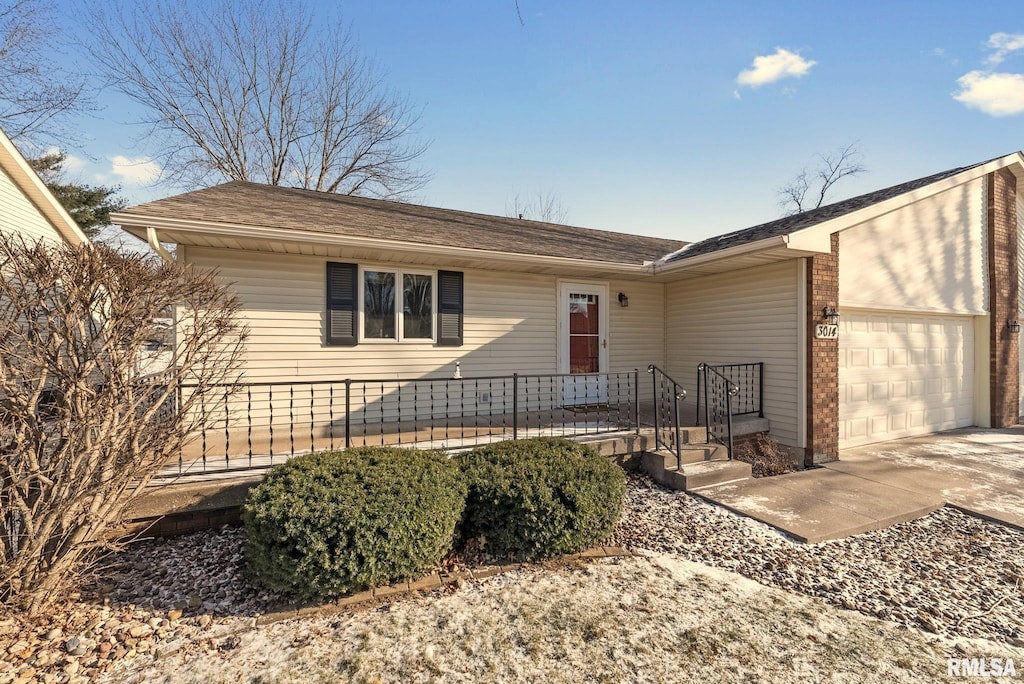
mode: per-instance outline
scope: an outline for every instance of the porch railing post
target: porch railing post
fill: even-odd
[[[703,376],[704,404],[705,417],[704,425],[706,429],[706,443],[710,443],[712,427],[710,421],[711,414],[710,409],[711,399],[710,401],[708,374],[707,370],[703,365],[699,366]]]
[[[728,433],[728,446],[729,452],[728,457],[731,461],[733,457],[733,430],[732,409],[731,405],[732,401],[732,388],[727,385],[726,388],[727,425]]]
[[[351,416],[350,407],[351,409],[351,379],[345,379],[344,383],[345,385],[345,445],[346,449],[351,448],[351,436],[350,432],[351,424],[350,420]]]
[[[518,440],[518,397],[519,377],[518,373],[513,373],[513,440]]]
[[[758,362],[759,384],[759,392],[758,399],[759,417],[764,419],[764,409],[763,405],[764,389],[764,362]]]
[[[651,369],[653,397],[654,404],[653,407],[653,421],[655,437],[655,446],[656,450],[661,443],[659,427],[659,413],[660,409],[659,405],[658,384],[657,371],[652,367]]]
[[[183,387],[182,380],[179,378],[176,383],[175,397],[174,401],[176,402],[174,408],[177,413],[183,410]],[[180,433],[178,461],[179,459],[179,473],[183,471],[184,443],[184,435]],[[181,432],[181,428],[179,426],[179,432]]]
[[[677,467],[681,469],[681,433],[679,411],[679,389],[677,384],[673,380],[673,402],[674,418],[675,440],[675,451],[677,458]]]
[[[639,371],[636,367],[633,372],[633,394],[635,430],[637,435],[639,435],[641,427],[640,422],[640,408],[639,403],[640,399],[639,384]]]

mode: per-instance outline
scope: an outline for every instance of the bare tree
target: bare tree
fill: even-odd
[[[344,24],[326,22],[307,3],[288,0],[227,0],[217,3],[159,0],[125,6],[96,2],[87,16],[91,37],[89,49],[113,87],[144,107],[150,114],[142,121],[159,146],[155,153],[169,179],[190,187],[225,178],[294,186],[329,192],[399,198],[422,187],[429,177],[413,165],[427,147],[414,136],[419,114],[404,97],[387,88],[376,65],[360,54]]]
[[[791,181],[778,190],[779,205],[788,216],[823,206],[829,192],[838,182],[847,177],[858,175],[867,171],[862,162],[862,156],[854,143],[827,155],[819,155],[819,164],[814,170],[804,169]]]
[[[567,216],[567,211],[558,196],[549,192],[538,192],[534,199],[528,199],[517,193],[511,201],[506,202],[505,214],[507,217],[540,221],[551,223],[565,223]]]
[[[238,374],[245,330],[237,318],[238,300],[214,275],[140,256],[125,256],[105,246],[51,247],[0,234],[0,398],[0,603],[38,613],[65,588],[94,553],[110,546],[106,536],[120,523],[120,517],[162,465],[175,458],[201,427],[216,419],[214,408],[232,388]],[[154,335],[154,323],[177,305],[181,330],[172,367],[154,375],[140,376],[136,366]],[[186,395],[178,391],[182,381],[192,388]]]
[[[60,42],[52,3],[41,0],[0,0],[0,126],[12,140],[20,143],[29,142],[39,143],[41,138],[61,138],[67,143],[68,134],[61,122],[67,115],[93,109],[93,103],[86,91],[85,79],[58,67],[49,52]]]

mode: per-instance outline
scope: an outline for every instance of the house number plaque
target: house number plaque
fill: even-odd
[[[838,339],[838,324],[816,324],[815,329],[815,339]]]

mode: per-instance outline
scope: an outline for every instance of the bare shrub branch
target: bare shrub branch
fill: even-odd
[[[343,23],[322,23],[308,4],[283,0],[232,0],[216,3],[158,1],[126,6],[95,2],[86,18],[92,35],[89,49],[114,87],[150,112],[143,122],[162,145],[156,155],[170,181],[193,187],[226,178],[340,193],[392,198],[404,196],[422,187],[429,177],[413,165],[427,147],[413,136],[420,114],[404,97],[387,88],[378,67],[360,54]]]
[[[528,199],[517,193],[512,200],[506,203],[505,213],[507,217],[561,224],[565,222],[567,217],[567,211],[561,201],[556,194],[548,192],[538,192],[534,199]]]
[[[844,178],[861,174],[868,171],[862,162],[862,156],[854,143],[827,155],[819,155],[819,165],[813,170],[804,169],[792,180],[778,190],[780,208],[784,209],[785,215],[792,215],[823,206],[830,190]]]
[[[136,255],[123,255],[107,247],[51,247],[0,234],[0,458],[0,603],[17,605],[34,613],[44,608],[94,553],[109,545],[105,537],[120,524],[122,514],[155,474],[216,417],[206,408],[229,393],[238,375],[246,330],[237,321],[238,299],[209,273]],[[182,329],[172,367],[155,375],[140,376],[136,368],[161,318],[176,305]],[[195,387],[185,396],[178,391],[183,381]]]

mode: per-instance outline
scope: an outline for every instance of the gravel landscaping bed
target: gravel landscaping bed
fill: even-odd
[[[646,477],[631,476],[624,515],[609,543],[661,557],[665,555],[739,573],[765,585],[822,599],[829,604],[956,639],[985,639],[1016,647],[1024,645],[1024,533],[945,508],[921,519],[844,540],[808,545],[793,542],[768,526],[733,514],[694,496],[662,489]],[[242,552],[243,532],[237,527],[136,543],[97,569],[97,580],[80,596],[72,596],[46,617],[28,625],[0,614],[0,684],[18,681],[87,681],[131,662],[184,657],[230,658],[252,634],[264,634],[264,628],[255,629],[255,617],[285,603],[283,597],[253,587],[245,578]],[[679,606],[675,619],[683,620],[693,609],[693,601]],[[713,609],[717,598],[701,599],[701,611]],[[357,615],[377,615],[382,611],[361,609]],[[518,571],[509,582],[525,583]]]
[[[226,528],[173,538],[137,542],[96,569],[96,581],[82,592],[55,606],[51,614],[27,625],[15,619],[0,617],[0,684],[16,681],[90,681],[117,662],[135,656],[170,652],[186,644],[199,649],[224,649],[234,632],[252,627],[257,614],[282,601],[278,595],[253,588],[243,575],[242,531],[237,528]]]
[[[765,584],[821,598],[832,604],[935,633],[996,640],[1024,647],[1024,532],[970,516],[952,508],[943,508],[923,518],[841,540],[810,544],[795,543],[767,525],[738,516],[693,495],[663,489],[645,476],[632,476],[629,482],[624,516],[613,537],[613,543],[657,553],[671,553],[680,557],[733,571]]]

